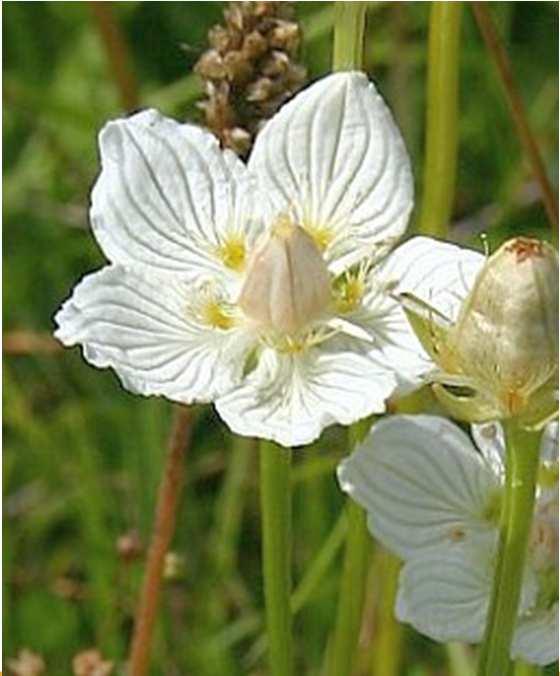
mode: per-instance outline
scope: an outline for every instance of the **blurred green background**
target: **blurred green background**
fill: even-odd
[[[77,350],[55,350],[50,339],[53,313],[80,277],[105,262],[87,226],[88,193],[98,171],[96,133],[107,119],[123,114],[123,104],[100,29],[98,10],[89,2],[5,2],[3,7],[4,81],[4,514],[4,662],[25,647],[42,656],[47,674],[70,675],[75,654],[96,646],[119,674],[125,656],[144,553],[149,533],[172,407],[163,400],[137,398],[122,390],[113,374],[86,366]],[[229,676],[266,673],[262,635],[262,602],[256,454],[250,444],[234,441],[210,407],[199,409],[193,445],[187,461],[187,481],[154,644],[154,675]],[[514,233],[549,237],[549,226],[510,119],[501,87],[467,5],[463,14],[460,86],[460,148],[452,238],[482,249],[481,232],[493,247]],[[201,120],[195,106],[201,87],[191,68],[206,46],[206,31],[221,18],[221,2],[103,2],[121,33],[140,107],[150,105],[180,119]],[[394,111],[409,146],[421,199],[428,17],[431,3],[369,2],[366,67]],[[553,2],[493,2],[490,9],[504,39],[550,179],[557,184],[558,4]],[[294,576],[299,581],[336,523],[344,501],[335,484],[333,468],[345,450],[341,430],[332,429],[312,447],[296,455],[294,475]],[[340,564],[339,554],[323,575],[296,619],[298,674],[320,674],[324,648],[333,624]],[[300,55],[312,79],[330,71],[332,3],[299,1],[295,7],[305,35]],[[408,676],[452,674],[445,649],[405,629],[401,671]],[[379,600],[373,592],[367,601],[359,673],[369,673]]]

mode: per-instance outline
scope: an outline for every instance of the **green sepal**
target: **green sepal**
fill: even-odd
[[[449,331],[452,325],[451,321],[440,312],[429,304],[409,293],[403,293],[397,296],[413,330],[424,349],[435,362],[439,363],[442,347],[448,340]]]
[[[472,389],[471,393],[466,395],[453,393],[449,388],[441,384],[437,383],[432,385],[432,389],[437,399],[452,417],[458,420],[473,423],[477,423],[488,422],[500,418],[500,413],[488,398],[478,391]]]

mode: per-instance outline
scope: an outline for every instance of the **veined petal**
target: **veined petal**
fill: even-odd
[[[119,266],[109,266],[84,278],[54,318],[58,328],[54,335],[66,346],[81,344],[85,360],[100,368],[113,367],[127,390],[146,395],[162,395],[179,402],[210,401],[240,381],[242,376],[243,358],[249,348],[249,337],[239,329],[221,330],[200,324],[190,312],[193,291],[191,286],[170,276],[160,276],[140,271],[132,271]]]
[[[455,640],[476,643],[482,639],[490,600],[496,555],[497,533],[479,535],[466,542],[436,547],[408,560],[401,570],[396,607],[396,615],[399,620],[411,624],[420,632],[436,640],[444,642]],[[538,587],[534,572],[528,567],[525,572],[521,593],[519,613],[523,614],[535,603]]]
[[[285,446],[296,446],[310,443],[318,438],[324,428],[335,423],[347,425],[371,414],[384,411],[386,398],[394,391],[395,379],[391,373],[382,369],[365,356],[340,349],[337,339],[333,338],[320,346],[309,348],[300,353],[282,354],[269,348],[263,350],[257,367],[241,386],[221,397],[216,403],[218,413],[233,431],[239,434],[271,439]]]
[[[558,603],[554,603],[549,609],[532,612],[521,618],[517,626],[512,645],[511,654],[512,659],[522,659],[530,663],[543,666],[558,660],[559,653],[558,636],[559,629],[558,618]]]
[[[490,597],[492,577],[492,565],[486,553],[488,543],[485,537],[479,541],[445,548],[436,548],[422,556],[407,561],[401,570],[396,608],[396,615],[399,620],[410,624],[421,633],[441,642],[456,641],[477,643],[482,639]]]
[[[493,469],[495,475],[503,482],[505,475],[505,442],[503,428],[498,422],[491,422],[489,423],[475,424],[471,425],[471,432],[476,445],[485,459]]]
[[[248,165],[258,178],[263,192],[270,199],[273,212],[292,212],[300,223],[323,243],[327,260],[331,262],[333,271],[341,269],[379,247],[383,248],[400,237],[405,230],[413,202],[413,186],[410,163],[402,138],[385,103],[362,72],[335,73],[323,78],[300,93],[280,110],[265,126],[258,136]]]
[[[252,239],[256,225],[253,208],[255,186],[244,166],[230,151],[222,152],[216,139],[208,132],[192,125],[178,123],[161,115],[156,110],[147,110],[127,118],[110,122],[102,130],[99,137],[102,171],[92,192],[91,221],[94,233],[101,247],[111,262],[125,264],[142,264],[167,272],[175,272],[191,279],[205,273],[219,273],[236,270],[244,251],[245,237]]]
[[[380,278],[387,284],[393,285],[395,294],[410,294],[429,305],[452,321],[456,320],[463,301],[473,286],[475,278],[485,260],[483,255],[475,251],[427,237],[414,237],[403,244],[390,254],[386,260],[380,264],[378,272]]]
[[[541,458],[541,462],[549,463],[558,462],[559,446],[559,425],[557,420],[550,423],[545,427],[541,441],[541,446],[540,450]]]
[[[372,285],[366,292],[360,305],[355,311],[347,314],[345,318],[359,327],[369,336],[368,344],[364,346],[372,359],[394,371],[399,385],[395,395],[401,395],[421,385],[426,374],[433,370],[434,364],[424,350],[414,332],[400,304],[381,290]]]
[[[440,544],[469,542],[474,536],[493,532],[496,528],[488,519],[488,513],[494,506],[499,488],[496,478],[462,430],[444,418],[424,415],[409,416],[397,415],[378,422],[367,439],[338,468],[338,478],[342,489],[368,511],[368,528],[384,545],[406,560]]]
[[[503,478],[505,474],[505,442],[503,428],[498,422],[471,425],[471,431],[476,444],[482,454],[491,465],[496,475]],[[558,461],[558,421],[553,421],[546,426],[543,432],[540,445],[540,461],[545,468]]]

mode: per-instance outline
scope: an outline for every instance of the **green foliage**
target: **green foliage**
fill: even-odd
[[[76,351],[4,356],[5,596],[4,655],[12,657],[24,646],[42,654],[53,676],[68,674],[73,655],[94,645],[119,665],[125,659],[143,559],[126,562],[117,554],[117,537],[136,528],[147,543],[171,411],[166,401],[136,398],[122,390],[113,374],[88,367]],[[97,173],[96,133],[106,120],[122,114],[119,93],[89,2],[7,2],[4,6],[4,329],[51,333],[53,313],[79,278],[104,262],[87,224],[88,193]],[[264,673],[258,498],[256,488],[256,452],[242,460],[227,431],[208,407],[198,417],[192,451],[187,460],[187,486],[172,550],[184,559],[180,576],[167,580],[154,648],[154,675],[223,676]],[[480,248],[480,233],[487,233],[491,248],[515,233],[548,237],[549,228],[510,120],[502,91],[469,11],[465,8],[461,53],[458,184],[451,237]],[[208,2],[114,3],[114,13],[130,52],[142,105],[155,105],[167,114],[195,121],[199,84],[190,69],[205,46],[205,31],[220,18],[221,3]],[[366,66],[393,109],[410,147],[417,179],[422,167],[428,3],[378,3],[369,4],[366,34]],[[507,46],[550,177],[557,179],[557,3],[500,2],[491,4]],[[298,583],[335,526],[344,501],[333,480],[333,467],[345,451],[342,431],[333,428],[313,448],[294,454],[294,578]],[[296,617],[297,674],[320,674],[325,644],[333,625],[341,561],[338,556]],[[304,29],[303,58],[313,79],[329,71],[333,7],[327,2],[299,2],[296,7]],[[407,631],[403,675],[444,673],[444,650]],[[236,489],[240,516],[223,529],[219,505],[230,497]],[[225,482],[233,456],[245,475]]]

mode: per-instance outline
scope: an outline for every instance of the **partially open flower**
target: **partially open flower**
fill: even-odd
[[[412,176],[404,144],[388,110],[372,84],[360,73],[340,73],[324,78],[294,98],[259,133],[247,167],[230,151],[222,152],[212,134],[190,125],[180,125],[150,110],[108,124],[100,134],[102,171],[92,193],[91,219],[95,236],[112,264],[84,279],[57,315],[57,337],[66,345],[82,344],[85,358],[98,367],[113,367],[127,388],[146,395],[159,394],[184,403],[214,401],[222,418],[236,433],[273,439],[288,446],[309,443],[330,423],[348,424],[384,409],[386,399],[399,386],[414,386],[430,365],[399,304],[390,295],[377,266],[405,230],[412,205]]]
[[[502,428],[496,423],[472,426],[476,446],[462,430],[444,418],[419,415],[415,416],[393,416],[379,422],[364,443],[338,466],[340,487],[367,510],[369,529],[384,545],[403,560],[396,606],[396,616],[435,640],[477,642],[482,639],[491,593],[496,561],[500,514],[503,495],[505,449]],[[543,665],[558,660],[558,574],[557,570],[558,524],[558,484],[556,471],[556,482],[540,479],[517,621],[512,647],[512,657]],[[541,446],[541,463],[545,471],[558,462],[558,423],[550,423],[544,431]]]
[[[441,268],[434,267],[417,282],[418,271],[403,272],[402,265],[421,265],[414,253],[414,239],[395,253],[400,280],[398,290],[406,308],[409,318],[425,348],[440,369],[432,374],[435,394],[455,417],[473,422],[519,417],[527,427],[542,425],[557,413],[558,341],[558,255],[546,242],[520,237],[505,243],[485,261],[479,256],[476,277],[456,266],[455,276],[462,279],[462,287],[452,304],[441,304],[441,292],[447,282],[445,270],[449,269],[450,259],[445,262],[443,247],[447,247],[448,258],[455,247],[433,243],[433,256],[437,259],[439,247]],[[429,240],[418,237],[417,250],[423,245],[427,251]],[[407,246],[412,254],[406,263],[403,251]]]

